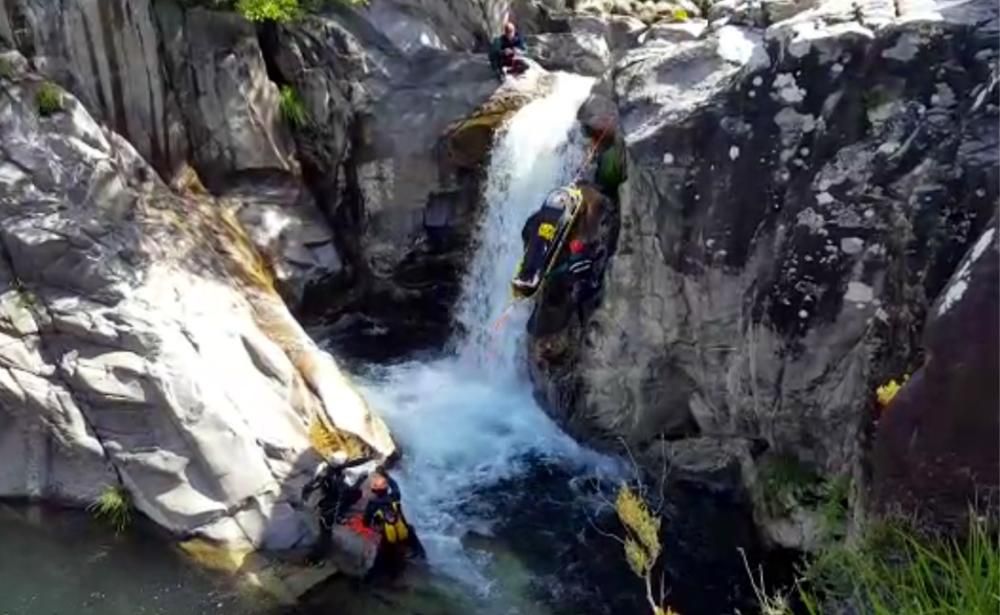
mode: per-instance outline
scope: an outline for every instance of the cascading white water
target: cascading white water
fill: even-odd
[[[504,335],[499,335],[495,327],[504,310],[511,304],[510,282],[522,252],[521,230],[525,221],[539,206],[550,191],[571,181],[585,157],[584,139],[576,121],[576,111],[588,95],[594,79],[558,73],[552,94],[528,105],[515,115],[497,140],[492,151],[485,196],[487,208],[478,233],[478,248],[469,269],[458,311],[458,320],[467,332],[459,345],[459,354],[464,360],[475,362],[491,370],[494,377],[511,377],[517,373],[515,354],[522,340],[523,320],[527,311],[523,304],[510,313],[512,322],[504,321]]]
[[[367,397],[387,422],[405,454],[398,474],[407,513],[420,531],[433,567],[482,587],[489,585],[459,540],[470,531],[489,533],[489,519],[475,519],[462,505],[475,497],[475,490],[518,475],[528,454],[596,470],[606,465],[606,459],[582,447],[565,435],[535,403],[530,384],[518,368],[518,349],[522,347],[527,306],[518,306],[501,331],[493,327],[511,300],[509,283],[522,252],[521,227],[550,191],[570,181],[584,157],[585,140],[575,118],[592,85],[593,79],[558,73],[551,94],[529,104],[513,116],[494,144],[485,195],[486,209],[480,228],[477,252],[468,272],[457,316],[467,333],[456,341],[454,356],[431,362],[416,362],[391,366],[361,384]]]

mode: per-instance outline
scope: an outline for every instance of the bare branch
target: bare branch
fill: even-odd
[[[596,532],[600,535],[604,537],[612,539],[618,542],[623,546],[625,545],[625,540],[618,536],[610,532],[605,531],[598,527],[591,517],[587,516],[587,521]]]

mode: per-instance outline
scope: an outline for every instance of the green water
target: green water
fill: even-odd
[[[230,579],[212,574],[193,566],[151,530],[136,526],[120,537],[81,512],[0,504],[0,615],[258,615],[274,607],[252,590],[239,587]]]
[[[412,565],[399,577],[366,584],[347,578],[336,578],[311,591],[299,606],[281,607],[257,590],[230,577],[196,567],[148,524],[140,523],[119,536],[85,512],[23,505],[0,504],[0,615],[315,615],[324,614],[352,615],[551,615],[551,610],[538,604],[529,588],[531,574],[514,554],[504,550],[496,541],[485,538],[469,538],[465,547],[483,558],[483,584],[460,583],[424,564]]]

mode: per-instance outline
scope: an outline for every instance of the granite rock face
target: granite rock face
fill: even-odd
[[[698,36],[646,37],[616,63],[611,79],[627,156],[627,181],[619,188],[620,234],[604,275],[601,304],[578,331],[559,340],[571,361],[554,366],[535,355],[534,377],[554,413],[578,433],[604,439],[623,437],[636,450],[690,437],[760,441],[757,455],[791,457],[819,476],[864,479],[860,470],[863,436],[870,428],[875,387],[919,362],[921,333],[927,311],[997,208],[998,156],[996,9],[977,2],[958,8],[908,5],[900,17],[873,1],[853,13],[838,3],[825,3],[767,27],[749,27],[718,21]],[[533,347],[552,341],[549,332],[532,340]],[[801,547],[803,536],[787,541]]]
[[[34,73],[18,70],[2,78],[5,95],[0,102],[0,256],[0,426],[0,495],[87,504],[108,485],[122,485],[138,510],[172,533],[201,536],[232,547],[285,549],[308,543],[312,538],[298,491],[318,463],[313,432],[321,425],[332,446],[354,455],[368,450],[384,458],[396,448],[384,424],[374,416],[329,355],[318,349],[286,309],[262,260],[233,213],[209,198],[173,194],[128,142],[96,121],[79,100],[62,91],[62,111],[43,115],[34,99],[44,83]],[[25,61],[9,51],[3,59],[23,69]]]
[[[998,274],[997,226],[995,218],[978,238],[931,309],[924,332],[925,359],[879,418],[875,441],[873,491],[880,511],[910,510],[927,524],[953,532],[965,531],[970,502],[976,504],[978,513],[998,516],[996,485],[1000,484],[996,461],[1000,445],[997,384],[999,336],[996,316],[1000,305]]]

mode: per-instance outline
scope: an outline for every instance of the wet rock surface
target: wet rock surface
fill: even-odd
[[[827,3],[766,29],[718,24],[697,38],[650,39],[618,60],[612,78],[628,161],[628,179],[618,191],[621,230],[604,275],[601,305],[573,334],[535,334],[534,350],[553,342],[552,352],[565,360],[535,364],[533,374],[541,395],[556,415],[579,434],[611,442],[619,436],[639,451],[661,439],[740,436],[762,441],[771,454],[791,455],[821,475],[865,480],[859,465],[871,419],[874,387],[920,361],[920,336],[927,311],[997,207],[996,17],[978,4],[928,20],[898,21],[875,4],[864,4],[860,23],[841,7]]]
[[[478,219],[482,174],[495,130],[518,108],[545,90],[544,71],[533,70],[521,78],[499,85],[484,55],[438,48],[435,44],[404,50],[395,41],[345,15],[334,14],[309,19],[264,36],[265,47],[273,50],[275,77],[300,92],[311,121],[295,130],[305,176],[334,231],[338,253],[344,261],[344,276],[334,286],[318,286],[308,293],[300,313],[341,351],[357,358],[382,359],[440,347],[452,331],[451,311],[469,253],[471,234]]]

